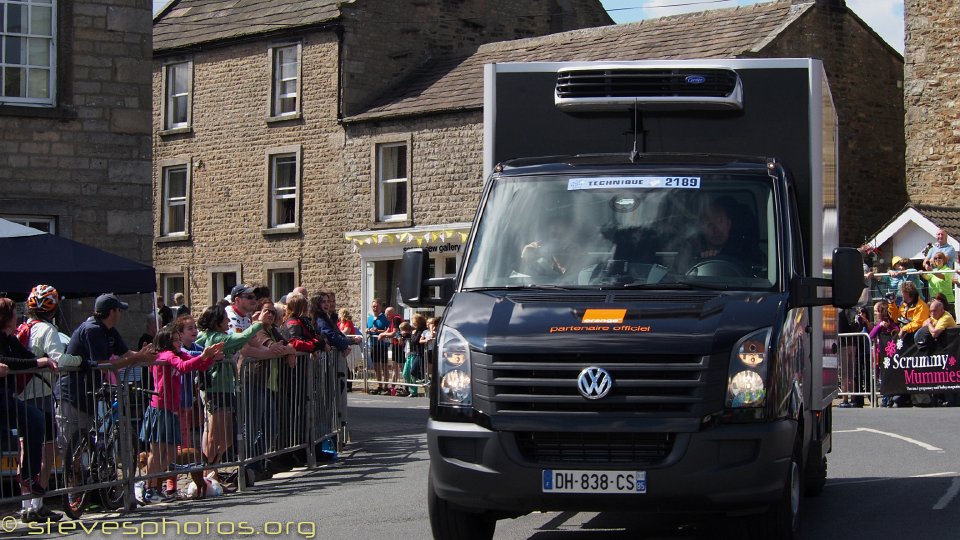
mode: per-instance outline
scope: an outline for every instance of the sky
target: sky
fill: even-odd
[[[628,22],[708,9],[728,8],[740,5],[750,5],[770,0],[600,0],[616,23]],[[902,54],[904,49],[904,0],[846,0],[846,4],[850,8],[893,47]]]
[[[616,23],[620,23],[708,9],[724,8],[758,3],[762,0],[600,0]],[[902,54],[904,49],[903,0],[846,0],[847,5],[891,45]],[[156,14],[169,0],[153,0],[153,9]]]

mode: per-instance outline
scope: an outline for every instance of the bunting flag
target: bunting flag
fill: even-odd
[[[385,233],[377,232],[344,234],[344,237],[352,246],[355,253],[365,246],[374,246],[404,244],[411,244],[415,243],[419,247],[436,243],[455,242],[465,243],[469,235],[469,230],[459,229],[447,229],[436,231],[396,232]]]

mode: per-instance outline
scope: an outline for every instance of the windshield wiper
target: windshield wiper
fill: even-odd
[[[634,283],[617,286],[606,287],[614,290],[685,290],[692,288],[691,284],[680,282],[662,282],[658,283]]]
[[[572,290],[583,289],[583,287],[570,287],[547,284],[530,284],[528,285],[512,285],[492,286],[476,287],[464,288],[463,291],[474,291],[507,290]]]
[[[700,288],[714,290],[730,290],[732,286],[730,284],[715,282],[695,280],[687,280],[678,281],[678,284],[686,285],[690,288]]]

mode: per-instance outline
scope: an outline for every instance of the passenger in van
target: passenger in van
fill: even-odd
[[[541,238],[524,245],[521,254],[521,270],[525,273],[537,275],[552,274],[561,275],[580,270],[584,253],[569,221],[563,217],[553,216],[547,224],[546,233]]]

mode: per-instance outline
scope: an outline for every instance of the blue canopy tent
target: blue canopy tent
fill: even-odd
[[[74,298],[97,296],[105,292],[112,292],[120,294],[153,293],[156,289],[154,268],[63,237],[45,233],[0,218],[0,291],[5,291],[7,296],[16,300],[24,300],[33,286],[42,283],[54,286],[63,297]]]

